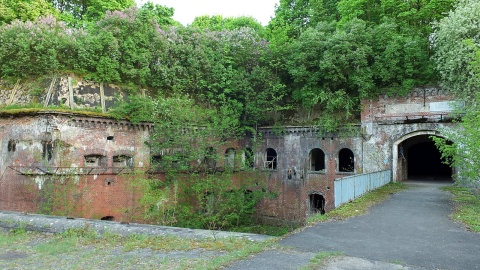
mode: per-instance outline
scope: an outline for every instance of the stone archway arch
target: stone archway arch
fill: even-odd
[[[406,180],[406,176],[401,174],[404,173],[403,166],[406,166],[405,161],[406,163],[405,157],[399,153],[399,146],[404,142],[410,139],[420,136],[433,136],[440,137],[448,139],[447,137],[443,135],[437,130],[418,130],[413,132],[408,133],[401,136],[395,140],[392,146],[392,178],[394,182]]]

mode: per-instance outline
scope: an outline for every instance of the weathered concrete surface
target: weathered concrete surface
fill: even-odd
[[[437,87],[424,87],[413,89],[408,95],[395,97],[386,96],[380,96],[376,99],[362,101],[361,123],[364,141],[363,144],[363,172],[373,172],[388,169],[392,170],[394,181],[403,181],[408,178],[401,176],[408,171],[407,165],[402,166],[402,155],[398,151],[399,146],[406,140],[412,137],[424,135],[443,137],[444,130],[455,128],[456,124],[452,122],[452,113],[455,104],[461,104],[455,98],[445,91]]]
[[[331,260],[327,264],[325,269],[396,269],[397,265],[408,267],[407,269],[480,269],[480,234],[470,232],[462,225],[454,222],[448,217],[452,212],[452,204],[450,200],[450,194],[439,189],[443,184],[432,182],[412,182],[409,190],[395,194],[383,204],[373,207],[369,214],[353,218],[346,221],[322,223],[304,230],[282,240],[279,244],[292,248],[296,252],[304,254],[315,254],[319,252],[342,252],[347,258]],[[282,254],[270,254],[268,260],[253,258],[253,262],[262,262],[262,269],[298,269],[307,263],[291,260],[292,264],[299,263],[292,268],[287,259],[284,267],[278,267],[277,261],[285,261]],[[234,264],[231,269],[257,269],[255,263],[244,261]]]
[[[24,214],[13,212],[0,211],[0,227],[12,229],[21,227],[30,230],[42,232],[61,233],[69,229],[80,229],[85,228],[93,230],[100,234],[102,234],[106,232],[124,236],[132,234],[158,236],[173,236],[198,239],[203,238],[231,238],[229,237],[244,238],[253,241],[264,241],[272,237],[263,235],[212,230],[204,230],[173,227],[149,225],[132,223],[128,224],[110,221],[104,221],[78,218],[70,219],[64,217],[60,217],[32,214]]]
[[[259,254],[253,257],[249,260],[245,260],[235,264],[227,269],[234,270],[250,269],[261,270],[271,270],[275,269],[280,270],[290,270],[299,269],[303,265],[307,265],[310,260],[314,257],[315,253],[311,252],[304,252],[296,250],[271,250],[266,252]]]
[[[423,268],[408,266],[396,263],[376,261],[368,260],[360,258],[344,256],[338,256],[325,261],[324,266],[320,269],[327,270],[421,270],[426,268]]]

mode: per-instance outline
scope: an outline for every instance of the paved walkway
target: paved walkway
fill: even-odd
[[[264,252],[246,261],[239,261],[228,269],[298,269],[306,265],[315,254],[322,251],[342,252],[345,256],[330,260],[324,269],[476,269],[480,269],[480,234],[469,232],[463,226],[452,221],[448,217],[452,211],[452,204],[450,200],[450,194],[439,189],[442,184],[431,182],[412,182],[409,190],[392,195],[386,202],[372,208],[369,214],[352,218],[346,221],[322,223],[285,238],[279,243],[287,249]]]

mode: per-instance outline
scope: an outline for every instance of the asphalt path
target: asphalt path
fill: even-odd
[[[340,252],[345,255],[331,260],[321,269],[448,269],[452,270],[461,269],[480,269],[480,234],[470,232],[462,225],[451,220],[453,206],[450,193],[438,189],[442,186],[451,183],[425,182],[416,181],[408,183],[410,189],[392,195],[387,201],[372,208],[368,214],[341,221],[321,223],[285,238],[280,243],[284,248],[259,254],[249,259],[235,263],[228,269],[263,269],[267,270],[298,269],[306,265],[314,255],[320,252]]]

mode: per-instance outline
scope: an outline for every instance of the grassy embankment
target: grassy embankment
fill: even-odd
[[[466,225],[471,231],[475,232],[480,233],[480,197],[474,195],[471,189],[454,186],[449,186],[441,189],[451,192],[454,196],[453,200],[455,203],[455,207],[454,212],[452,215],[453,219],[462,223]]]

